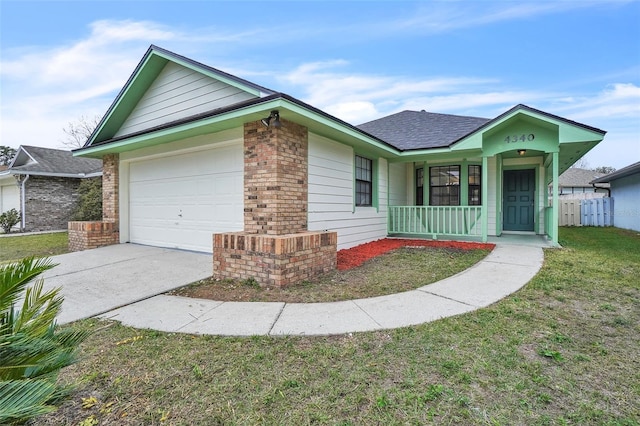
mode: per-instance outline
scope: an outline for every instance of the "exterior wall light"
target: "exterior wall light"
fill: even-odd
[[[518,150],[517,151],[518,155],[520,156],[524,156],[526,153],[526,149],[520,149]]]
[[[279,117],[279,112],[278,110],[275,110],[271,111],[270,116],[265,118],[261,119],[261,123],[265,126],[268,127],[271,125],[276,128],[280,128],[281,127],[281,123]],[[270,122],[273,120],[273,123]]]

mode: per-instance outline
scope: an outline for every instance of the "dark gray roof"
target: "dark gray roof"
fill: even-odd
[[[600,173],[593,170],[577,168],[569,168],[563,173],[559,177],[558,182],[559,186],[566,187],[591,187],[590,182],[597,178],[604,176],[604,173]]]
[[[423,149],[447,147],[491,121],[490,119],[475,117],[433,113],[422,111],[411,111],[407,110],[356,126],[358,128],[385,141],[401,150]]]
[[[102,170],[102,160],[96,159],[77,157],[73,157],[71,151],[31,146],[21,146],[8,170],[14,174],[21,174],[72,176],[82,177],[88,174],[99,174]]]
[[[640,162],[637,162],[616,171],[601,177],[594,180],[590,183],[606,183],[635,174],[640,173]]]

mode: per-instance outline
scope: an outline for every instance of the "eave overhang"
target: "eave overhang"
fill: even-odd
[[[281,120],[288,120],[308,128],[310,132],[353,146],[357,151],[387,158],[398,156],[400,151],[386,142],[364,132],[352,125],[285,94],[277,93],[262,98],[258,98],[206,113],[196,115],[132,134],[100,141],[95,141],[90,145],[73,151],[74,156],[101,158],[104,154],[125,152],[234,128],[240,127],[249,122],[257,121],[268,116],[271,110],[279,110]]]

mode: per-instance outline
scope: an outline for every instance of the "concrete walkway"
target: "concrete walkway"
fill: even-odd
[[[467,270],[446,279],[411,291],[385,296],[331,303],[224,302],[165,295],[161,294],[130,304],[100,315],[100,318],[116,320],[123,324],[138,328],[146,328],[169,332],[239,336],[260,335],[327,335],[395,328],[419,324],[472,311],[490,305],[523,287],[539,271],[543,261],[542,244],[507,243],[508,239],[503,239],[485,259]],[[117,265],[109,272],[117,275]]]

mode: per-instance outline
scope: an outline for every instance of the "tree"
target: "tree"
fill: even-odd
[[[17,150],[8,146],[6,146],[0,145],[0,166],[3,165],[9,165],[13,158],[16,154]]]
[[[100,122],[100,117],[96,116],[90,117],[80,116],[77,121],[68,123],[67,127],[63,128],[63,131],[67,136],[65,140],[61,141],[62,145],[70,149],[82,148]]]
[[[66,394],[70,390],[57,383],[57,374],[60,369],[75,362],[77,347],[86,337],[88,333],[68,328],[56,330],[55,318],[59,314],[63,299],[59,294],[59,288],[44,292],[42,278],[29,286],[39,275],[55,266],[49,259],[38,259],[31,257],[0,266],[0,424],[22,423],[31,418],[55,410],[54,402]]]
[[[102,180],[100,176],[95,178],[83,179],[79,185],[78,190],[78,204],[73,216],[73,220],[80,221],[95,221],[102,220]]]
[[[571,166],[571,168],[585,169],[589,169],[589,165],[587,161],[584,157],[582,157]]]
[[[598,166],[593,170],[599,173],[608,174],[612,173],[616,171],[616,168],[609,166]]]

